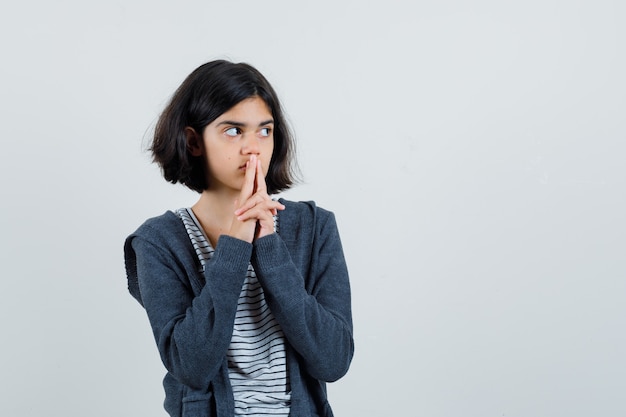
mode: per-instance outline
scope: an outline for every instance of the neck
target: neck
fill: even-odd
[[[204,190],[198,201],[191,207],[210,241],[211,245],[215,248],[217,244],[218,237],[222,234],[226,234],[230,229],[235,209],[235,200],[239,197],[239,192],[223,192],[212,190]]]
[[[239,196],[240,192],[237,190],[204,190],[199,199],[194,206],[211,212],[215,215],[221,217],[228,218],[232,217],[235,207],[235,202]]]

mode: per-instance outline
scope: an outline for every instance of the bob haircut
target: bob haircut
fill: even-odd
[[[166,180],[172,183],[181,183],[199,193],[208,188],[211,180],[208,176],[204,157],[192,156],[187,144],[186,127],[190,127],[201,136],[206,126],[243,100],[257,96],[266,103],[274,120],[274,148],[266,178],[267,190],[270,195],[288,189],[294,184],[296,176],[294,157],[295,153],[293,136],[285,119],[276,93],[264,76],[252,66],[244,63],[234,63],[223,60],[216,60],[202,65],[193,71],[178,88],[159,118],[150,148],[154,161],[159,165]]]

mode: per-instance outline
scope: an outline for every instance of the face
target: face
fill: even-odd
[[[263,172],[267,173],[274,146],[273,132],[274,122],[269,108],[261,98],[255,96],[242,101],[224,113],[206,127],[203,133],[202,140],[195,149],[192,145],[192,151],[206,158],[209,178],[209,191],[240,191],[243,184],[246,163],[254,153],[261,162]]]

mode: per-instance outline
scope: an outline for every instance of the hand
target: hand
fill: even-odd
[[[250,159],[247,164],[244,180],[239,199],[235,202],[236,208],[234,215],[236,216],[231,227],[231,231],[237,234],[230,234],[241,239],[251,242],[255,239],[274,233],[274,225],[273,216],[277,214],[278,210],[284,210],[284,206],[278,202],[271,199],[267,193],[267,189],[265,181],[265,176],[262,169],[261,162],[255,155],[251,155]]]

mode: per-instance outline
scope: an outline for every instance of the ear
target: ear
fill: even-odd
[[[184,130],[186,138],[187,148],[190,152],[192,156],[203,156],[203,143],[202,138],[193,128],[189,127],[185,127],[185,130]]]

